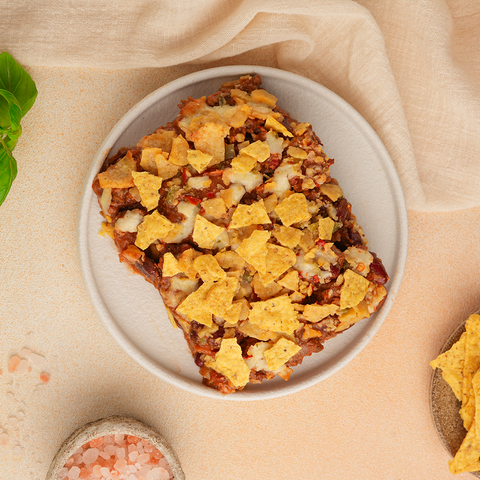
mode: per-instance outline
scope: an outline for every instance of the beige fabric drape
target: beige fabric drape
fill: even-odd
[[[378,133],[390,153],[400,176],[409,208],[420,210],[452,210],[480,205],[480,4],[477,0],[288,0],[160,0],[87,0],[58,2],[40,1],[0,1],[0,50],[8,51],[21,63],[28,66],[83,67],[118,69],[152,67],[171,68],[176,65],[190,62],[200,64],[230,57],[268,45],[273,45],[279,67],[307,77],[330,88],[357,109]]]

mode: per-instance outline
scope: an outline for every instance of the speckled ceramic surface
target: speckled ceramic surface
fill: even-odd
[[[174,451],[164,438],[157,432],[145,424],[133,418],[122,416],[112,416],[89,423],[80,428],[64,441],[61,447],[51,463],[50,467],[45,480],[57,480],[59,472],[63,467],[70,456],[81,446],[92,440],[106,435],[123,434],[133,435],[147,440],[160,451],[168,462],[173,472],[175,480],[185,480],[185,476]]]

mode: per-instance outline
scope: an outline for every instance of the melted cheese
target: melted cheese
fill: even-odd
[[[268,144],[270,148],[270,153],[273,154],[282,154],[283,152],[283,142],[284,142],[283,138],[279,137],[275,132],[271,131],[269,131],[266,135],[266,141]]]
[[[298,165],[294,164],[286,164],[276,169],[274,176],[274,180],[276,184],[275,188],[271,190],[272,193],[276,193],[279,199],[283,199],[284,196],[287,191],[290,190],[290,184],[289,179],[296,177],[300,174]]]
[[[244,187],[247,192],[249,192],[258,186],[263,182],[263,175],[260,173],[246,172],[248,173],[236,173],[231,169],[226,169],[223,174],[223,177],[231,183],[240,185]]]
[[[177,208],[178,212],[184,215],[186,220],[181,224],[181,228],[175,237],[168,242],[170,243],[179,243],[192,234],[195,222],[195,218],[199,210],[199,207],[188,202],[180,202]]]
[[[143,221],[143,215],[137,210],[132,210],[126,212],[124,216],[118,219],[115,224],[115,229],[124,232],[128,232],[132,233],[137,232],[137,228],[139,224]]]

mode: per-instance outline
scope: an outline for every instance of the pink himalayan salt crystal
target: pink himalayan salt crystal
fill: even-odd
[[[78,449],[68,460],[58,479],[59,480],[138,480],[173,480],[173,474],[162,453],[147,441],[134,436],[119,435],[100,437],[89,442]],[[88,463],[93,457],[89,457],[89,450],[97,451],[98,455],[94,462]],[[69,475],[78,475],[78,477],[71,479]],[[126,453],[128,449],[128,455],[125,459]]]
[[[50,375],[47,373],[44,372],[40,374],[40,380],[43,384],[47,384],[50,380]]]
[[[12,356],[9,360],[7,365],[8,373],[14,373],[20,363],[20,358],[17,356]]]
[[[74,466],[70,468],[68,474],[68,479],[73,480],[79,479],[80,469],[78,466]]]
[[[89,448],[84,452],[83,457],[83,461],[86,465],[94,463],[97,459],[99,455],[99,450],[96,448]]]

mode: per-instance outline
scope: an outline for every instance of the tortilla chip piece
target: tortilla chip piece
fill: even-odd
[[[156,163],[158,176],[162,177],[165,180],[169,179],[175,176],[179,172],[180,168],[179,166],[175,165],[167,160],[168,154],[160,153],[155,155],[155,161]]]
[[[154,211],[152,214],[144,216],[142,223],[139,224],[137,228],[137,236],[134,244],[141,249],[144,250],[151,244],[157,240],[163,238],[173,229],[175,225],[157,211]]]
[[[144,149],[153,147],[162,149],[165,152],[170,152],[173,140],[178,134],[174,131],[165,130],[161,130],[154,133],[143,137],[141,141],[138,144],[138,146]]]
[[[210,222],[206,219],[200,215],[197,215],[195,221],[194,228],[192,236],[193,240],[197,243],[200,248],[212,249],[217,239],[225,230],[225,228],[216,225]]]
[[[223,319],[230,325],[236,325],[239,321],[247,318],[250,310],[247,300],[243,298],[244,299],[238,300],[233,302],[232,306],[227,310],[223,316]]]
[[[231,167],[235,173],[247,173],[251,171],[257,163],[256,159],[248,155],[240,153],[239,155],[234,158],[231,163]]]
[[[264,204],[266,211],[268,214],[270,213],[274,210],[278,203],[278,199],[277,195],[274,193],[268,197],[264,199]]]
[[[212,166],[225,160],[225,144],[224,139],[230,130],[230,126],[211,122],[207,122],[191,135],[192,140],[195,146],[195,149],[211,156]]]
[[[235,252],[239,255],[248,263],[253,266],[256,270],[262,273],[266,273],[267,263],[267,242],[270,237],[270,232],[261,230],[255,230],[250,237],[242,241],[242,242]]]
[[[283,278],[277,281],[278,284],[290,290],[297,291],[298,291],[299,287],[299,274],[297,270],[293,270],[289,272],[283,277]]]
[[[304,149],[296,147],[290,146],[289,146],[286,153],[292,157],[299,159],[307,159],[308,155],[306,151]]]
[[[301,347],[292,341],[282,337],[276,343],[273,347],[265,351],[264,354],[267,364],[268,368],[273,371],[278,369],[301,350]]]
[[[320,189],[321,193],[327,196],[334,202],[336,202],[339,198],[343,197],[343,191],[339,185],[333,184],[324,184],[320,186]]]
[[[252,285],[256,295],[262,300],[265,300],[269,298],[273,297],[279,293],[283,288],[275,282],[272,282],[267,285],[264,285],[260,277],[260,274],[256,273],[253,279]]]
[[[243,148],[238,152],[242,155],[247,155],[253,158],[258,162],[262,163],[270,157],[270,147],[268,143],[258,140]]]
[[[442,375],[446,382],[449,384],[458,400],[462,400],[463,375],[465,356],[466,333],[464,332],[458,341],[447,351],[440,355],[429,363],[434,368],[440,368],[442,371]]]
[[[225,122],[231,127],[235,128],[239,128],[243,126],[248,118],[253,108],[245,104],[243,105],[239,105],[233,106],[225,110],[224,115]]]
[[[212,312],[208,311],[205,304],[205,297],[212,286],[212,282],[206,282],[200,286],[197,290],[188,295],[177,308],[178,313],[185,315],[189,318],[209,327],[211,327],[213,323],[212,316]]]
[[[312,217],[308,211],[308,206],[306,198],[303,193],[294,193],[282,201],[275,209],[276,213],[279,215],[280,219],[285,226],[290,226],[293,224],[308,220]]]
[[[134,182],[132,172],[137,170],[137,165],[130,151],[128,151],[126,155],[115,164],[110,166],[106,171],[98,174],[99,183],[102,189],[109,188],[129,188],[134,186]]]
[[[170,308],[166,308],[167,314],[168,317],[174,329],[178,329],[178,327],[176,323],[173,315],[169,309]]]
[[[205,171],[212,159],[212,156],[199,150],[188,150],[187,155],[188,163],[194,167],[199,173],[203,173]]]
[[[155,156],[162,153],[162,149],[153,147],[151,148],[147,148],[142,151],[140,164],[142,168],[153,175],[157,175],[158,173],[157,165],[155,160]]]
[[[256,89],[258,90],[253,90],[250,95],[252,101],[256,103],[263,103],[272,108],[274,108],[276,105],[278,99],[272,94],[263,89]]]
[[[177,275],[179,273],[183,273],[179,266],[179,264],[177,260],[171,252],[167,252],[163,257],[163,262],[162,275],[165,277],[169,277]]]
[[[184,251],[180,256],[178,263],[180,269],[191,281],[197,277],[197,271],[194,266],[194,262],[196,258],[202,254],[194,249],[191,248]]]
[[[262,198],[260,201],[252,203],[251,205],[239,204],[233,214],[232,219],[228,227],[230,229],[239,228],[252,225],[271,224],[271,221],[265,209],[265,206]]]
[[[295,253],[293,250],[280,246],[268,243],[267,244],[267,257],[265,273],[260,272],[260,277],[264,285],[267,285],[272,282],[296,263],[297,258]]]
[[[363,300],[369,288],[370,282],[362,276],[349,269],[344,272],[344,282],[341,289],[340,298],[340,309],[344,309],[356,306]]]
[[[237,328],[240,332],[247,336],[255,338],[259,340],[264,341],[276,340],[279,336],[274,332],[265,330],[256,325],[252,324],[248,319],[240,324]]]
[[[221,218],[227,211],[225,201],[220,196],[216,198],[209,199],[202,202],[201,203],[202,208],[204,208],[206,214],[212,216],[217,219]]]
[[[288,131],[288,129],[271,116],[268,116],[265,123],[265,127],[266,129],[270,129],[282,134],[287,137],[293,137],[292,133]]]
[[[295,134],[295,135],[299,136],[303,135],[310,125],[309,123],[298,123],[300,124],[295,124],[292,128]]]
[[[289,248],[293,248],[297,246],[302,238],[303,232],[300,230],[293,227],[290,227],[275,225],[274,229],[273,234],[278,241],[284,246]]]
[[[304,310],[303,315],[306,320],[310,322],[315,323],[329,316],[334,314],[338,311],[339,307],[335,304],[331,304],[321,305],[314,304],[310,305],[306,305]]]
[[[460,414],[463,420],[465,428],[469,430],[474,420],[475,414],[475,400],[472,383],[473,377],[480,367],[480,315],[474,313],[466,320],[466,333],[465,356],[463,375],[462,396],[462,406],[460,410]]]
[[[335,224],[335,222],[329,217],[325,217],[327,218],[323,218],[319,219],[318,224],[318,230],[319,238],[323,240],[327,240],[328,241],[332,239],[333,232]]]
[[[479,455],[480,449],[480,440],[476,435],[475,428],[471,428],[468,432],[454,458],[454,459],[449,462],[449,469],[452,474],[456,474],[464,472],[479,471],[480,467]]]
[[[211,281],[217,281],[222,278],[226,277],[226,273],[220,266],[215,258],[212,255],[208,254],[206,255],[201,255],[195,258],[193,265],[195,269],[198,273],[204,282]]]
[[[186,166],[188,163],[187,153],[189,149],[189,144],[182,135],[181,135],[173,139],[170,154],[168,160],[173,164],[179,166]]]
[[[204,307],[210,312],[221,317],[231,308],[234,295],[238,286],[238,280],[235,278],[227,276],[214,283],[210,287],[205,296]],[[207,282],[202,285],[211,284],[211,282]]]
[[[259,302],[251,302],[252,309],[249,316],[249,322],[260,327],[260,328],[278,333],[292,334],[301,324],[297,319],[297,313],[294,308],[290,298],[287,296],[282,296]]]
[[[224,269],[240,270],[245,266],[245,261],[239,254],[231,250],[219,252],[215,255],[215,258],[218,262],[221,268]]]
[[[208,361],[205,362],[208,367],[212,368],[223,375],[231,381],[237,389],[246,385],[249,381],[250,371],[243,357],[241,348],[238,344],[236,338],[223,338],[220,349],[215,356],[214,362]]]
[[[148,211],[158,207],[158,203],[160,196],[159,189],[161,188],[163,179],[162,178],[151,174],[147,172],[132,172],[135,186],[138,188],[142,204],[146,207]]]

